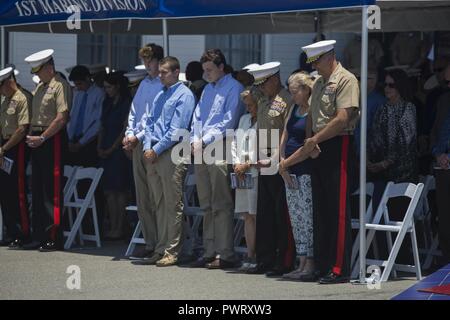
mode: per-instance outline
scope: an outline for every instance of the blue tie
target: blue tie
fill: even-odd
[[[88,95],[85,91],[83,97],[78,114],[76,125],[74,133],[74,140],[77,141],[82,137],[83,133],[83,128],[85,112],[86,107],[87,103],[87,99]]]

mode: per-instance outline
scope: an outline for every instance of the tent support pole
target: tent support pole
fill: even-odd
[[[165,55],[165,56],[169,56],[169,37],[168,32],[167,19],[162,19],[163,38],[163,47]]]
[[[362,6],[362,28],[361,35],[362,33],[361,56],[361,114],[360,157],[360,196],[359,201],[360,239],[359,258],[360,264],[359,279],[360,283],[364,283],[366,275],[366,230],[365,226],[366,200],[366,165],[367,123],[367,84],[368,54],[368,29],[367,22],[368,6]]]
[[[6,37],[5,27],[1,27],[1,59],[0,64],[1,62],[1,68],[3,69],[6,63],[6,41],[5,37]]]
[[[112,71],[112,32],[111,21],[109,21],[108,26],[108,34],[107,45],[108,43],[107,61],[110,74]]]

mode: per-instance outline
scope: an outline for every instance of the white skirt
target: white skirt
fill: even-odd
[[[257,210],[257,199],[258,181],[258,177],[253,177],[253,188],[249,189],[236,189],[235,196],[235,213],[248,213],[256,216]]]

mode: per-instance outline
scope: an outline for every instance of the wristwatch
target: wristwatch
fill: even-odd
[[[40,138],[40,140],[42,143],[45,142],[46,138],[42,135],[38,138]]]

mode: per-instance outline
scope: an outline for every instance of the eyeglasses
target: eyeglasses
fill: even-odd
[[[395,88],[396,87],[395,83],[389,83],[385,82],[384,85],[384,87]]]

